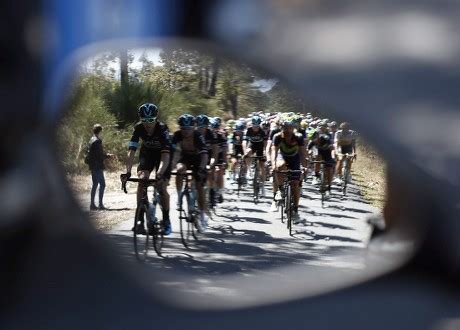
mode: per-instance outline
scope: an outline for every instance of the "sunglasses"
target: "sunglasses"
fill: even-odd
[[[140,122],[145,123],[152,123],[156,121],[156,118],[144,118],[140,120],[142,121]]]

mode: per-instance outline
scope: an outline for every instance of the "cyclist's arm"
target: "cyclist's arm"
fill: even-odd
[[[215,143],[211,145],[211,158],[210,163],[211,169],[214,166],[218,157],[218,153],[219,149],[217,144]]]
[[[200,164],[199,168],[201,169],[205,169],[208,161],[208,155],[207,151],[203,151],[201,152],[200,153]]]
[[[133,162],[134,164],[134,159],[136,151],[135,149],[130,149],[128,152],[128,154],[126,166],[127,173],[131,173]]]
[[[308,166],[307,159],[307,153],[305,143],[302,143],[299,148],[299,154],[302,166],[306,168]]]
[[[269,139],[266,144],[265,152],[266,154],[267,160],[268,158],[271,162],[271,151],[272,141]]]
[[[274,169],[276,165],[277,154],[278,155],[279,146],[272,145],[271,150],[271,162]]]
[[[162,176],[165,172],[168,167],[170,160],[170,155],[169,151],[167,152],[162,152],[161,155],[160,164],[158,170],[158,175]]]
[[[135,126],[130,140],[128,144],[128,155],[126,165],[127,173],[131,173],[132,168],[136,151],[139,146],[140,136],[138,128],[138,126]]]

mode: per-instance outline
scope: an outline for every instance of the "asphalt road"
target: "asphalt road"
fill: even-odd
[[[302,221],[294,226],[294,235],[290,236],[285,224],[281,223],[279,212],[274,213],[269,211],[271,199],[263,198],[258,204],[254,204],[251,190],[249,186],[237,197],[234,185],[227,180],[223,204],[218,204],[217,212],[210,221],[207,233],[188,250],[181,243],[177,210],[171,209],[173,233],[165,238],[161,257],[157,256],[152,247],[146,262],[140,266],[150,274],[154,274],[154,284],[164,288],[174,288],[183,296],[189,293],[221,298],[228,302],[234,296],[241,302],[241,295],[246,296],[248,303],[267,298],[265,291],[243,283],[247,279],[256,279],[263,275],[267,278],[282,279],[288,283],[303,283],[301,279],[288,275],[291,269],[305,269],[319,271],[316,276],[324,277],[339,272],[343,274],[344,281],[358,276],[366,265],[366,246],[371,231],[365,219],[379,212],[364,200],[355,185],[350,185],[347,199],[342,199],[337,186],[333,187],[332,198],[325,203],[325,207],[321,208],[321,199],[317,186],[313,186],[309,183],[304,184],[299,213]],[[131,264],[138,263],[134,255],[132,233],[133,219],[128,219],[102,235],[113,247],[113,252]],[[135,185],[131,184],[129,195],[123,195],[124,204],[119,202],[117,206],[131,208],[134,217],[135,195]],[[171,206],[176,205],[176,194],[171,192]],[[271,184],[267,183],[267,195],[271,196]],[[110,203],[110,195],[105,199]],[[248,290],[257,290],[248,294]]]

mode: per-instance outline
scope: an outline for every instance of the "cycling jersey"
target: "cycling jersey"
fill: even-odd
[[[336,132],[335,139],[339,146],[350,146],[355,144],[356,140],[357,134],[355,131],[351,130],[343,131],[345,130],[339,130]]]
[[[241,146],[244,137],[244,133],[241,131],[235,131],[231,137],[231,138],[230,142],[235,146]]]
[[[279,151],[283,157],[283,158],[287,157],[291,157],[298,156],[300,147],[305,146],[304,139],[300,133],[294,133],[288,141],[282,131],[274,136],[273,143],[275,147],[279,147]]]
[[[195,179],[198,179],[198,171],[201,164],[201,158],[203,154],[208,154],[208,150],[206,146],[206,142],[204,136],[198,131],[194,129],[192,137],[186,139],[192,139],[193,141],[191,149],[185,149],[190,147],[183,144],[182,142],[185,141],[181,131],[180,130],[173,133],[172,144],[172,148],[176,151],[180,144],[180,156],[178,162],[185,165],[189,170],[193,170],[194,175]]]
[[[218,143],[217,136],[215,132],[208,128],[206,128],[206,130],[204,134],[204,138],[207,150],[208,150],[208,153],[211,153],[213,146],[214,145]]]
[[[262,129],[259,129],[256,133],[253,127],[251,127],[246,130],[246,132],[244,136],[244,140],[248,141],[250,143],[250,147],[255,146],[253,147],[263,146],[264,141],[267,141],[267,137],[265,133]]]
[[[171,144],[169,131],[166,125],[160,122],[157,122],[151,135],[150,136],[142,123],[136,124],[134,128],[133,133],[128,145],[129,150],[136,150],[139,146],[139,141],[142,140],[139,158],[139,166],[137,167],[137,171],[147,171],[151,172],[155,169],[159,168],[161,161],[161,153],[169,153],[171,149]],[[164,174],[166,178],[170,177],[171,162],[166,169]]]
[[[298,129],[297,132],[302,135],[302,136],[305,140],[307,138],[307,134],[306,129]]]
[[[139,141],[142,140],[140,150],[140,154],[154,152],[154,153],[163,152],[170,152],[171,145],[168,127],[163,123],[157,122],[151,135],[150,136],[142,123],[137,123],[134,128],[131,139],[128,144],[129,150],[136,150],[139,146]]]
[[[310,149],[314,146],[316,146],[318,150],[318,154],[320,155],[321,159],[325,161],[326,163],[326,167],[331,167],[333,166],[335,162],[333,158],[332,157],[332,146],[333,146],[332,142],[332,138],[330,134],[322,132],[322,133],[318,132],[318,137],[310,142],[308,145],[308,149]]]
[[[298,133],[294,133],[289,140],[285,137],[283,131],[275,135],[273,139],[273,143],[275,147],[279,147],[279,153],[285,162],[288,169],[293,170],[300,170],[300,162],[301,164],[299,149],[305,145],[303,136]],[[300,180],[300,173],[295,173],[290,177],[294,180]]]
[[[281,129],[279,128],[277,128],[275,129],[270,132],[269,138],[272,142],[273,140],[273,139],[276,134],[281,132]]]
[[[204,153],[207,153],[208,151],[204,137],[201,133],[197,131],[193,131],[193,144],[192,149],[188,150],[184,148],[181,143],[184,139],[181,130],[177,131],[173,134],[172,143],[173,150],[177,148],[178,144],[181,144],[181,155],[196,155]]]
[[[219,165],[225,164],[226,160],[224,158],[224,154],[227,147],[227,141],[226,134],[223,132],[217,132],[216,134],[218,149],[219,147],[219,151],[216,164]]]

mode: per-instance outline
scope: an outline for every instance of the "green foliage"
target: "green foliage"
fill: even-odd
[[[103,126],[102,136],[106,152],[122,155],[122,148],[126,154],[126,145],[129,138],[126,131],[117,129],[118,124],[115,116],[109,110],[97,88],[87,88],[88,81],[85,78],[78,82],[76,87],[68,102],[67,107],[70,111],[62,119],[57,132],[58,150],[62,162],[67,171],[72,172],[80,172],[88,167],[83,160],[87,144],[92,135],[92,129],[94,124],[98,123]]]
[[[86,68],[75,82],[67,105],[69,112],[62,120],[58,133],[58,142],[63,163],[67,170],[73,172],[80,171],[86,167],[83,163],[83,154],[94,124],[99,123],[104,127],[102,135],[106,151],[115,154],[120,163],[106,162],[119,167],[125,159],[127,151],[126,145],[130,137],[133,124],[138,120],[137,109],[142,103],[152,102],[158,105],[160,110],[160,120],[169,125],[171,132],[177,129],[176,121],[181,114],[188,113],[193,115],[204,114],[221,117],[225,120],[234,119],[255,111],[286,111],[299,108],[300,103],[278,84],[272,92],[263,93],[254,83],[261,75],[242,63],[236,63],[192,50],[176,48],[163,50],[160,55],[163,66],[157,66],[145,55],[140,58],[141,66],[133,66],[133,53],[128,51],[105,53],[92,60],[91,66]]]

